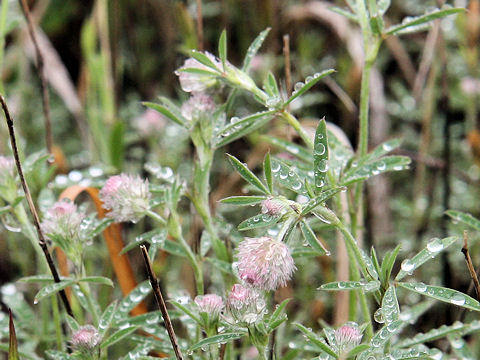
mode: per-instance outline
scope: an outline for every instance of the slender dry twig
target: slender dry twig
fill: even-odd
[[[52,257],[48,249],[44,235],[41,229],[39,217],[34,204],[28,185],[25,179],[18,152],[17,144],[15,135],[13,119],[10,114],[4,97],[0,94],[0,102],[5,116],[10,137],[10,140],[17,169],[29,208],[32,214],[35,226],[38,236],[38,242],[45,256],[49,268],[53,276],[54,282],[59,283],[60,279]],[[67,312],[70,316],[74,317],[72,309],[69,303],[68,299],[64,290],[61,290],[59,293],[62,301]]]
[[[285,72],[286,90],[287,96],[290,97],[292,89],[291,74],[290,52],[290,39],[288,34],[283,35],[283,52],[285,59]]]
[[[49,96],[47,82],[45,75],[44,66],[44,59],[37,41],[34,29],[32,18],[26,0],[19,0],[23,9],[24,14],[27,22],[29,33],[33,43],[36,55],[36,64],[39,76],[41,81],[42,93],[42,102],[45,121],[45,131],[47,151],[52,155],[53,138],[51,128],[50,106],[49,101]]]
[[[196,24],[197,30],[197,36],[198,42],[197,46],[199,51],[203,51],[204,49],[204,45],[203,24],[202,4],[202,0],[196,0],[196,5],[197,9],[196,14],[197,20]]]
[[[464,241],[463,246],[461,251],[464,254],[468,269],[473,282],[474,287],[476,292],[477,297],[480,301],[480,283],[477,276],[473,263],[470,256],[468,245],[468,234],[466,230],[464,232]]]
[[[173,327],[166,306],[165,302],[161,293],[160,287],[157,279],[154,273],[147,249],[144,245],[141,245],[140,248],[142,252],[150,283],[152,287],[156,301],[161,312],[173,349],[178,360],[183,360],[184,358],[179,347]]]

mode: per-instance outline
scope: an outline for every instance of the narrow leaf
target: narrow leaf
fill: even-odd
[[[241,206],[250,205],[254,205],[259,203],[266,199],[268,197],[262,196],[231,196],[233,197],[228,197],[220,200],[221,204],[222,203]]]
[[[480,220],[467,213],[455,210],[447,210],[445,213],[453,219],[453,221],[462,223],[467,225],[471,227],[476,230],[480,231]]]
[[[249,183],[260,191],[265,194],[269,194],[269,190],[265,186],[251,170],[249,170],[246,164],[241,163],[238,159],[231,155],[227,154],[232,165],[243,178]]]
[[[218,52],[219,50],[219,56],[222,62],[223,70],[225,71],[227,55],[227,45],[226,34],[226,30],[223,30],[220,37],[219,42],[219,47]]]
[[[242,71],[247,72],[249,71],[251,61],[253,58],[257,53],[264,41],[271,29],[272,28],[267,28],[260,33],[251,44],[248,49],[243,62]]]
[[[190,53],[191,57],[193,58],[202,64],[214,70],[218,71],[221,69],[218,69],[216,64],[211,60],[209,56],[208,56],[204,53],[196,50],[192,50]]]
[[[11,310],[9,308],[9,343],[8,356],[8,360],[19,360],[18,347],[13,317]]]
[[[321,193],[316,197],[312,199],[306,204],[302,210],[301,214],[302,216],[306,215],[316,208],[318,206],[322,205],[328,200],[336,194],[341,191],[347,189],[343,187],[336,187],[338,188],[333,188],[326,190]]]
[[[55,283],[44,286],[35,296],[34,303],[37,303],[46,297],[53,295],[69,286],[73,285],[76,282],[72,280],[68,280],[64,281],[60,281],[59,283]]]
[[[110,327],[112,321],[115,313],[117,304],[119,302],[115,301],[114,301],[107,307],[101,316],[100,320],[99,321],[98,329],[100,336],[104,337],[103,336]]]
[[[283,151],[287,152],[296,157],[306,162],[310,165],[313,159],[311,152],[304,147],[292,142],[283,139],[277,138],[270,136],[261,136],[261,139],[273,145]]]
[[[343,16],[349,20],[353,22],[358,23],[358,20],[356,15],[349,11],[341,8],[339,7],[329,7],[329,10]]]
[[[386,325],[390,324],[398,320],[399,320],[399,315],[400,311],[398,302],[396,294],[395,287],[390,285],[386,291],[382,300],[382,307],[381,305],[383,315]]]
[[[245,333],[236,332],[232,332],[230,333],[225,333],[217,335],[216,335],[203,339],[192,346],[190,347],[189,351],[192,351],[212,345],[218,344],[225,343],[238,339],[246,335],[245,334]]]
[[[295,85],[295,89],[290,97],[285,103],[286,106],[298,97],[302,95],[322,79],[336,71],[332,69],[328,69],[319,73],[316,73],[312,76],[307,77],[305,81],[305,83],[298,83]]]
[[[314,171],[315,185],[317,190],[321,188],[325,185],[325,180],[326,174],[328,170],[328,143],[327,138],[326,123],[324,118],[320,120],[316,130],[314,142],[314,148],[313,152],[314,162]]]
[[[104,341],[101,343],[100,348],[103,349],[107,348],[120,341],[128,336],[137,330],[138,326],[131,326],[126,328],[118,330],[111,335]]]
[[[273,216],[266,214],[259,214],[245,220],[238,225],[238,230],[240,231],[244,231],[259,228],[271,226],[275,224],[279,221],[281,217],[279,216]]]
[[[267,186],[269,190],[270,194],[273,194],[274,189],[273,186],[273,179],[271,165],[271,161],[270,154],[271,153],[267,152],[264,158],[263,167],[264,171],[264,175]]]
[[[300,221],[300,228],[305,239],[310,246],[316,251],[321,254],[329,255],[330,253],[324,246],[317,238],[315,234],[311,228],[305,220]]]
[[[308,194],[304,184],[301,178],[296,172],[293,167],[289,166],[283,162],[277,159],[271,159],[271,165],[272,173],[275,180],[281,185],[299,194],[304,195]]]
[[[333,282],[321,285],[317,290],[334,291],[357,290],[362,290],[366,292],[370,292],[378,290],[380,286],[380,282],[375,280],[375,281],[366,282],[364,281],[347,281]]]
[[[275,310],[268,321],[267,326],[273,331],[272,324],[275,324],[280,317],[285,316],[284,312],[283,314],[285,308],[291,299],[284,299],[281,304],[277,305]]]
[[[88,276],[90,277],[85,277],[78,280],[78,281],[83,282],[87,282],[92,283],[105,285],[113,287],[114,285],[111,279],[107,278],[108,277],[96,276]]]
[[[150,108],[159,112],[174,122],[183,127],[186,127],[187,120],[183,118],[180,113],[177,113],[170,108],[169,108],[164,105],[159,104],[150,102],[143,102],[142,104]]]
[[[293,324],[314,344],[329,355],[334,356],[332,357],[338,358],[338,356],[331,347],[326,344],[322,337],[320,337],[302,325],[303,324],[296,323]]]

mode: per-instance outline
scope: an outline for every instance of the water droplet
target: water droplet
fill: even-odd
[[[300,190],[302,186],[303,185],[299,182],[292,184],[292,189],[295,190]]]
[[[321,155],[325,154],[326,149],[324,144],[320,143],[318,143],[315,145],[314,154],[317,155]]]
[[[383,150],[387,152],[391,151],[392,150],[392,146],[388,143],[384,143],[382,146]]]
[[[457,293],[451,297],[450,302],[455,305],[462,306],[465,304],[466,300],[464,295]]]
[[[427,286],[423,283],[419,282],[421,283],[414,284],[416,285],[414,286],[415,290],[421,292],[425,292],[427,290]]]
[[[317,170],[323,173],[327,171],[328,169],[328,164],[327,160],[323,159],[318,163],[317,168]]]
[[[271,164],[271,169],[273,173],[275,173],[279,171],[281,167],[279,163],[275,163],[275,162]]]
[[[378,170],[382,171],[386,169],[386,166],[385,161],[384,163],[383,161],[379,163],[377,167],[378,169]]]
[[[444,246],[441,241],[440,239],[434,239],[427,244],[427,250],[433,253],[436,253],[442,250],[443,250]]]
[[[408,259],[405,259],[401,264],[401,270],[405,272],[410,273],[415,269],[415,264],[410,261],[412,260]]]
[[[304,85],[304,83],[302,82],[297,82],[294,87],[295,92],[296,91],[299,91]]]
[[[374,320],[378,323],[384,323],[385,321],[382,308],[380,308],[376,310],[374,314]]]

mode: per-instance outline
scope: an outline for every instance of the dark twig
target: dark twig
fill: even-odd
[[[157,279],[154,273],[147,249],[144,245],[141,245],[140,248],[142,252],[150,283],[152,287],[155,297],[157,303],[162,315],[173,349],[178,360],[183,360],[184,358],[179,347],[173,327],[166,306],[165,302],[161,293],[160,287]]]
[[[290,97],[292,89],[291,72],[290,51],[290,39],[288,34],[283,35],[283,52],[285,60],[285,72],[286,92],[288,97]]]
[[[45,131],[47,151],[52,154],[53,139],[51,127],[50,107],[48,87],[44,69],[44,59],[37,41],[35,33],[32,19],[27,2],[26,0],[19,0],[23,9],[24,14],[28,25],[28,30],[35,50],[36,56],[36,65],[41,82],[42,92],[42,100],[43,110],[45,122]]]
[[[203,25],[203,21],[202,4],[202,0],[196,0],[196,14],[197,20],[196,24],[197,30],[197,38],[198,42],[197,46],[199,51],[203,51],[204,49],[204,44]]]
[[[477,297],[480,301],[480,283],[477,276],[473,263],[470,256],[468,245],[468,234],[466,230],[464,232],[464,241],[463,246],[461,251],[464,254],[468,269],[473,282],[474,287],[476,292]]]
[[[45,238],[40,226],[39,217],[34,204],[28,185],[25,179],[18,152],[14,128],[13,120],[10,114],[4,97],[0,94],[0,100],[3,111],[5,115],[9,133],[11,145],[17,169],[29,208],[32,214],[35,226],[38,236],[38,242],[45,256],[49,268],[53,276],[54,282],[59,283],[60,279],[53,260],[47,246]],[[70,316],[74,317],[73,312],[69,303],[68,299],[64,290],[61,290],[59,293],[62,301],[67,312]]]

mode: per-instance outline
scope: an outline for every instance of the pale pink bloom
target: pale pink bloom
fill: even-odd
[[[287,281],[291,279],[292,275],[296,268],[288,246],[282,242],[280,242],[269,237],[262,237],[258,238],[248,238],[239,244],[237,251],[237,255],[238,259],[237,266],[239,277],[252,286],[262,290],[275,290],[286,285]]]
[[[470,77],[464,77],[461,81],[460,85],[463,92],[468,95],[472,95],[479,94],[480,92],[480,79],[478,79]]]
[[[105,183],[99,194],[100,197],[103,202],[103,207],[108,210],[107,216],[114,219],[115,222],[123,222],[130,221],[135,223],[141,219],[149,209],[149,202],[151,195],[148,188],[148,181],[134,176],[124,174],[120,174],[109,178]]]
[[[362,333],[361,333],[357,324],[353,322],[349,322],[338,328],[335,332],[335,337],[340,354],[346,354],[358,345],[360,344],[362,337]]]
[[[215,111],[216,107],[215,103],[211,97],[203,93],[193,93],[189,100],[188,100],[182,105],[181,110],[182,115],[187,119],[191,121],[198,118],[202,116],[209,116]]]
[[[213,318],[217,318],[223,309],[224,307],[223,299],[219,296],[215,294],[208,294],[204,295],[200,295],[195,297],[194,301],[197,305],[200,311],[200,312],[204,312],[208,314]]]
[[[166,124],[166,118],[159,112],[152,109],[147,109],[142,115],[134,119],[133,125],[139,132],[143,136],[148,137],[160,133],[164,128]]]
[[[270,197],[263,201],[262,201],[261,205],[262,213],[272,216],[281,215],[284,210],[285,210],[286,206],[286,205],[283,201],[273,198]]]
[[[250,346],[246,351],[245,354],[245,358],[249,360],[253,360],[258,359],[259,355],[258,349],[254,346]]]
[[[48,238],[52,238],[56,236],[60,236],[69,241],[78,237],[81,224],[85,217],[84,213],[79,211],[76,205],[68,199],[63,199],[55,203],[54,203],[52,207],[48,209],[41,224],[41,228]]]
[[[265,312],[265,302],[259,292],[251,288],[245,287],[240,284],[234,284],[228,296],[227,301],[227,310],[236,322],[251,324],[261,320]]]
[[[93,350],[98,344],[100,340],[100,336],[97,330],[91,325],[84,325],[86,326],[81,326],[78,330],[74,332],[71,339],[71,343],[74,348],[81,351],[85,351],[89,352]]]
[[[15,163],[13,158],[11,157],[0,156],[0,179],[3,179],[9,176],[13,177],[14,175]]]
[[[202,64],[195,59],[190,58],[185,61],[184,65],[174,73],[179,77],[180,84],[182,88],[185,92],[201,92],[214,85],[218,82],[216,78],[213,74],[212,76],[203,74],[191,73],[180,71],[181,69],[190,68],[205,70],[210,72],[215,73],[215,70]],[[219,72],[222,66],[220,62],[211,54],[207,52],[203,53],[214,63]]]

